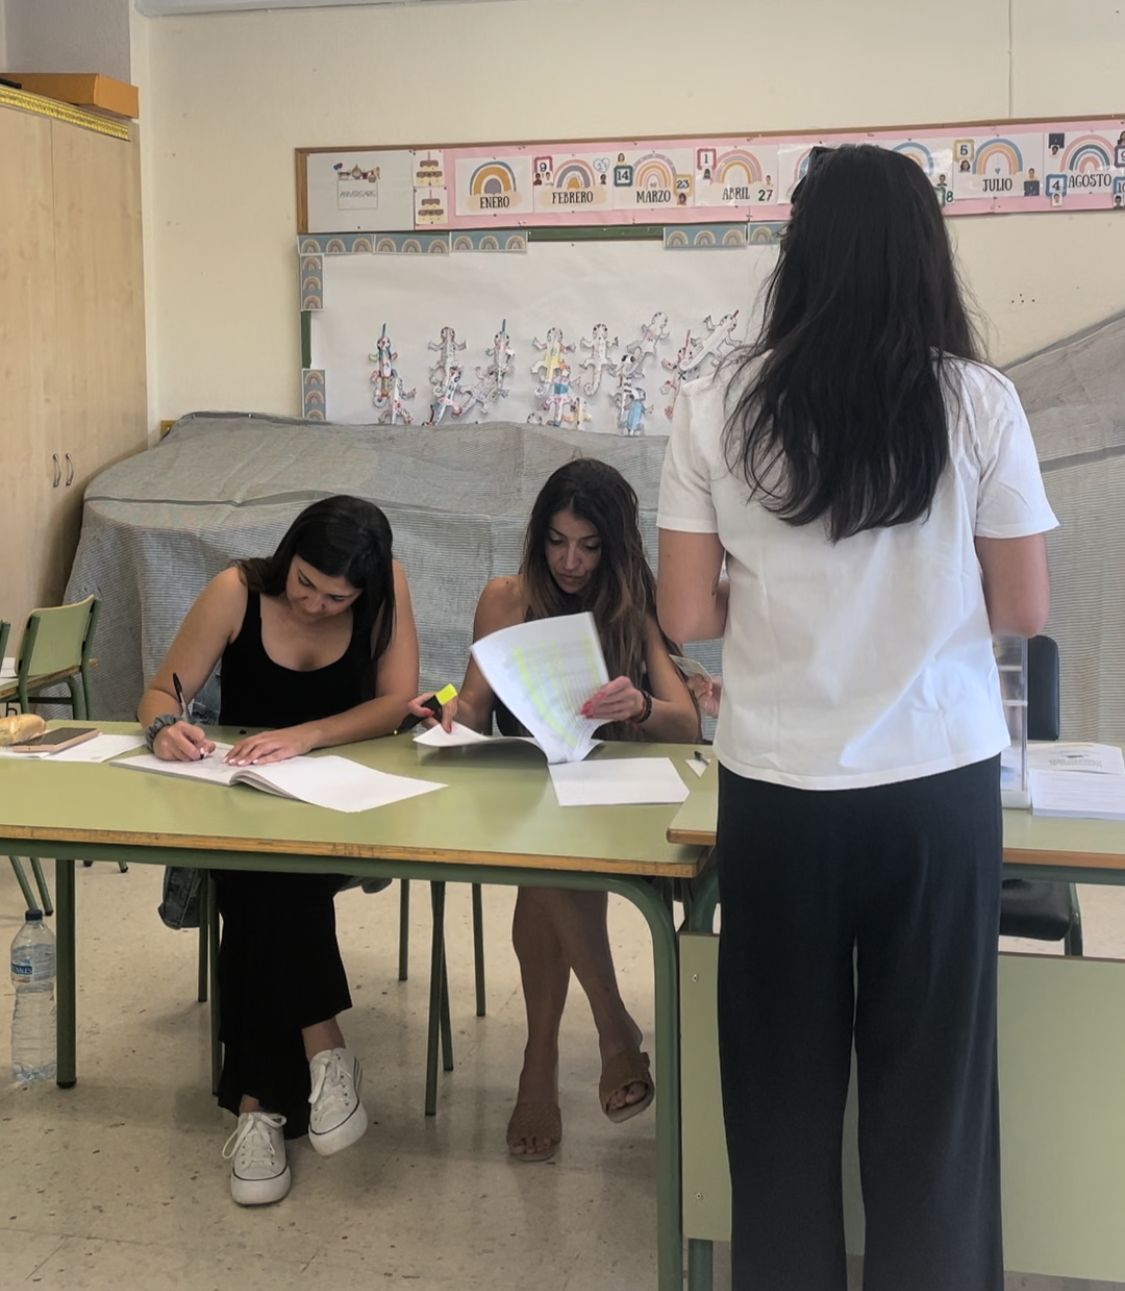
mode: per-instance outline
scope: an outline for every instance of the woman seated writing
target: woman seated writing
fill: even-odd
[[[175,679],[187,704],[220,664],[221,724],[232,728],[269,728],[240,738],[225,756],[228,764],[269,764],[320,748],[377,737],[395,731],[418,684],[418,647],[408,587],[401,567],[393,560],[391,527],[376,505],[338,495],[319,501],[300,513],[271,557],[239,560],[211,580],[192,607],[140,704],[139,717],[153,752],[162,759],[194,760],[213,753],[214,743],[182,713]],[[225,1050],[217,1101],[239,1118],[223,1154],[232,1161],[231,1186],[233,1200],[247,1206],[280,1200],[291,1185],[284,1141],[307,1133],[318,1154],[331,1155],[354,1143],[366,1130],[361,1067],[346,1045],[336,1018],[352,1002],[335,934],[334,895],[348,880],[340,875],[228,871],[216,874],[223,933],[219,959],[220,1034]]]
[[[587,699],[583,714],[602,721],[601,736],[619,740],[696,741],[700,736],[699,716],[688,689],[669,656],[671,645],[656,622],[654,581],[642,547],[636,493],[616,469],[595,459],[577,459],[554,471],[536,499],[527,528],[520,573],[491,580],[482,592],[474,618],[473,640],[529,620],[587,611],[592,612],[612,680]],[[513,941],[520,965],[529,1028],[516,1104],[506,1133],[510,1154],[525,1162],[551,1158],[562,1139],[558,1100],[558,1046],[560,1025],[572,969],[587,995],[598,1034],[602,1065],[598,1100],[609,1119],[622,1122],[647,1108],[655,1094],[648,1056],[640,1051],[641,1033],[620,997],[608,936],[606,893],[521,887],[515,907]],[[475,662],[470,661],[459,697],[443,707],[444,724],[454,719],[478,731],[491,731],[493,715],[502,734],[525,733],[491,689]],[[411,707],[420,716],[429,716],[421,697]]]

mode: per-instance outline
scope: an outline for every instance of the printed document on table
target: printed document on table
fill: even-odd
[[[562,806],[631,805],[681,803],[688,798],[688,789],[668,757],[639,758],[596,760],[592,762],[552,765],[549,769],[558,804]]]
[[[1108,775],[1095,772],[1084,772],[1031,770],[1029,776],[1033,814],[1038,816],[1116,820],[1125,820],[1125,776]]]
[[[1119,746],[1084,742],[1047,741],[1043,742],[1029,742],[1027,749],[1027,763],[1029,768],[1034,770],[1095,772],[1114,775],[1125,775],[1125,759]]]
[[[470,649],[494,693],[543,749],[549,763],[582,761],[597,743],[594,733],[602,723],[581,716],[581,704],[610,680],[592,615],[585,613],[531,621],[503,629],[475,642]]]

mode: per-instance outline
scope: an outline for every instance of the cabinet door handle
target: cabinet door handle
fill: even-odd
[[[52,484],[52,488],[58,488],[61,478],[61,467],[58,454],[52,452],[53,473]]]
[[[68,452],[64,455],[67,467],[67,473],[65,483],[65,487],[70,487],[73,482],[75,473],[74,464],[70,454]]]

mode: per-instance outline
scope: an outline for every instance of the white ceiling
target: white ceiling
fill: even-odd
[[[140,13],[150,16],[157,16],[256,10],[310,8],[367,5],[438,3],[477,3],[481,0],[135,0],[136,8]]]

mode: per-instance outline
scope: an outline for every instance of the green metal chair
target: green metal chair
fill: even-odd
[[[81,601],[57,607],[36,609],[30,613],[20,644],[15,679],[0,682],[0,702],[15,701],[23,712],[31,712],[34,705],[58,705],[70,708],[76,721],[90,717],[89,667],[99,608],[98,600],[92,595]],[[49,890],[39,859],[31,857],[30,862],[44,916],[54,913]],[[31,897],[31,890],[18,857],[9,857],[29,909],[39,908]],[[58,691],[64,682],[68,692],[64,695],[47,692]],[[124,872],[128,866],[119,861],[119,868]]]

